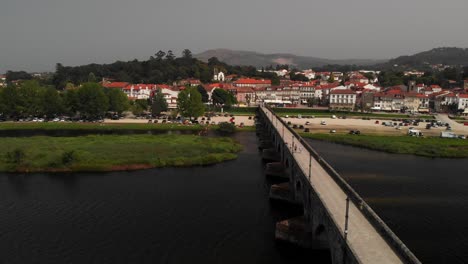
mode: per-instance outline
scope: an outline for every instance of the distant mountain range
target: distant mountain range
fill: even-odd
[[[360,59],[338,60],[334,60],[314,57],[300,56],[285,53],[269,54],[264,54],[256,52],[231,50],[227,49],[212,49],[196,55],[194,56],[202,61],[206,61],[212,57],[216,57],[221,61],[231,65],[251,65],[257,67],[265,67],[270,65],[285,64],[292,65],[298,68],[303,69],[333,64],[346,65],[372,65],[386,62],[388,60],[370,60]]]
[[[273,54],[264,54],[256,52],[246,51],[240,51],[225,49],[217,49],[209,50],[194,56],[202,61],[206,61],[212,57],[217,57],[219,60],[231,65],[250,65],[258,67],[264,67],[269,65],[284,64],[289,64],[301,69],[314,68],[332,64],[343,65],[356,65],[386,69],[393,67],[397,65],[404,68],[414,68],[418,69],[427,68],[429,64],[460,65],[468,65],[468,48],[443,47],[407,56],[402,56],[389,60],[368,60],[362,59],[334,60],[322,58],[302,56],[281,53]]]
[[[383,68],[393,67],[397,65],[400,67],[413,68],[417,68],[426,67],[429,65],[439,64],[448,65],[460,65],[464,66],[468,65],[468,48],[444,47],[436,48],[431,50],[418,53],[413,55],[407,56],[402,56],[392,59],[387,62],[382,64]]]

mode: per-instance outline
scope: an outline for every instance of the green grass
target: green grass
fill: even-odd
[[[253,116],[254,116],[256,111],[257,107],[233,107],[229,109],[224,109],[224,113],[232,114],[236,115]],[[220,110],[215,111],[220,114],[221,114]]]
[[[207,127],[203,125],[193,125],[171,124],[156,124],[136,123],[132,124],[128,123],[116,124],[82,123],[17,123],[7,122],[5,123],[0,123],[0,130],[44,130],[48,131],[59,130],[80,130],[107,131],[128,130],[141,131],[199,131],[203,130]],[[251,126],[246,126],[242,128],[237,127],[236,130],[240,132],[247,131],[255,131],[255,127]],[[214,130],[218,129],[218,125],[210,125],[207,129]]]
[[[4,123],[0,123],[0,130],[38,130],[36,129],[45,130],[94,130],[98,131],[115,130],[158,130],[165,131],[176,130],[180,130],[199,131],[204,129],[204,126],[200,125],[193,125],[171,124],[137,124],[139,123],[131,124],[115,124],[93,123],[54,123],[50,122],[46,123],[13,123],[8,122]]]
[[[447,139],[434,137],[426,138],[420,138],[405,136],[382,136],[335,134],[322,134],[300,133],[302,137],[359,147],[392,153],[401,154],[411,154],[428,157],[447,158],[468,158],[468,140],[454,139]]]
[[[17,172],[72,171],[99,171],[130,170],[157,167],[207,165],[237,158],[237,152],[241,150],[242,146],[231,138],[221,137],[214,138],[191,135],[132,135],[118,136],[112,135],[101,136],[93,135],[81,137],[46,137],[42,136],[36,137],[10,138],[12,137],[1,138],[0,159],[0,171]]]

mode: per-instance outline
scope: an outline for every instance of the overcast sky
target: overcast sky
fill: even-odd
[[[360,58],[372,58],[379,59],[407,55],[441,46],[468,47],[468,0],[330,0],[209,0],[0,0],[0,73],[9,70],[45,71],[54,69],[55,63],[59,62],[65,65],[77,65],[91,63],[108,63],[118,60],[145,59],[160,50],[174,50],[178,56],[185,47],[196,53],[215,48],[223,48],[254,51],[265,53],[286,52],[301,55],[337,59]]]

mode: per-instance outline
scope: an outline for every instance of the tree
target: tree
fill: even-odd
[[[158,89],[153,98],[152,106],[151,111],[153,116],[158,116],[163,112],[168,110],[168,106],[167,102],[162,93],[161,90]]]
[[[171,61],[172,61],[176,58],[175,57],[173,53],[172,50],[169,50],[166,55],[166,60]]]
[[[233,94],[225,90],[221,89],[215,89],[214,91],[213,89],[212,96],[213,104],[219,106],[224,106],[229,107],[237,103],[237,101]]]
[[[0,107],[1,113],[2,113],[6,116],[16,116],[20,113],[18,108],[20,99],[19,98],[18,89],[12,85],[8,85],[7,87],[1,89],[0,92]]]
[[[188,49],[184,49],[182,53],[182,58],[187,60],[191,60],[192,58],[192,52]]]
[[[202,98],[202,102],[205,103],[207,103],[209,99],[209,96],[206,90],[202,85],[198,85],[197,87],[197,91],[201,94]]]
[[[329,79],[328,78],[328,83],[334,83],[335,82],[335,78],[333,73],[331,73]]]
[[[71,90],[66,90],[66,91],[64,95],[64,105],[65,111],[72,115],[75,115],[80,109],[80,102],[78,96],[78,90],[74,89],[69,89]]]
[[[42,88],[36,80],[32,80],[30,81],[24,81],[18,89],[19,100],[17,106],[20,113],[23,117],[30,116],[36,116],[43,115],[43,108],[44,106],[42,101],[41,103],[41,93]]]
[[[93,119],[102,118],[105,114],[105,113],[109,106],[108,99],[102,87],[97,83],[85,83],[78,90],[77,94],[79,102],[79,111],[84,117]]]
[[[156,56],[156,60],[161,61],[164,57],[166,54],[166,53],[160,50],[154,55]]]
[[[90,72],[88,76],[88,77],[87,81],[90,82],[96,82],[96,77],[94,73],[92,72]]]
[[[204,105],[202,101],[202,95],[198,92],[196,88],[187,88],[179,93],[178,97],[177,104],[178,111],[182,116],[191,118],[194,117],[196,118],[204,114]]]
[[[41,100],[43,104],[43,108],[42,110],[44,114],[48,117],[50,117],[58,115],[62,113],[63,113],[64,109],[63,101],[56,89],[52,87],[47,87],[42,93]]]
[[[107,94],[109,105],[108,111],[115,112],[116,112],[120,115],[123,112],[129,108],[129,104],[127,95],[122,91],[119,89],[107,89]]]
[[[9,83],[13,81],[20,80],[30,80],[34,77],[33,76],[24,71],[8,71],[6,74],[6,82]]]

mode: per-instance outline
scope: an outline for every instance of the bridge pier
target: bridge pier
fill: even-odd
[[[281,157],[276,151],[274,148],[270,148],[268,149],[263,149],[262,152],[262,157],[263,161],[268,162],[279,162],[281,161]]]

